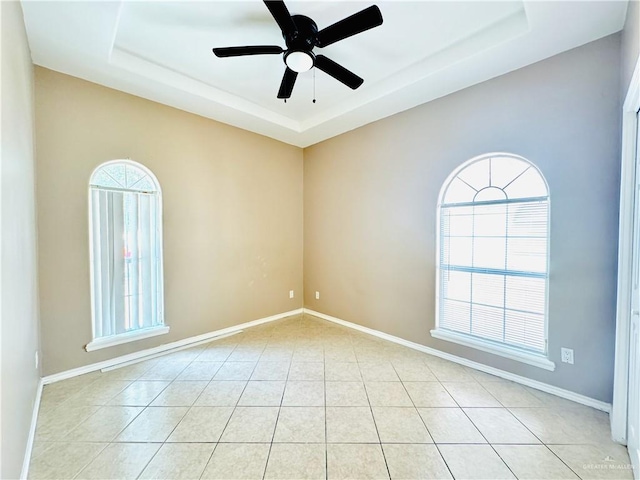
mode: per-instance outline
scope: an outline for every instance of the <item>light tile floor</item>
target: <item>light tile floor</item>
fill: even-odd
[[[95,372],[44,387],[29,475],[33,479],[99,478],[182,479],[408,479],[431,478],[486,479],[516,478],[527,479],[613,479],[632,478],[626,449],[610,441],[608,414],[305,315],[259,326],[217,341],[105,373]]]

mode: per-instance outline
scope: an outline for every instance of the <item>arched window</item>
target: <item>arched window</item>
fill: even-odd
[[[118,160],[102,164],[93,173],[90,180],[90,235],[92,298],[93,340],[87,347],[88,351],[167,332],[169,327],[164,327],[163,302],[162,235],[162,214],[161,191],[157,179],[148,169],[138,163],[127,160]]]
[[[523,157],[502,153],[481,156],[468,161],[451,174],[443,186],[438,207],[439,213],[438,292],[437,323],[434,336],[500,354],[511,352],[508,356],[518,357],[516,350],[544,357],[547,352],[547,319],[549,194],[547,184],[539,170]],[[539,366],[548,369],[550,362],[545,359]]]

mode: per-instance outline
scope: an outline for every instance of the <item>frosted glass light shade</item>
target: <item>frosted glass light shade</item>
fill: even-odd
[[[292,51],[286,55],[285,62],[288,67],[295,72],[300,73],[305,72],[309,70],[313,67],[313,57],[309,53],[301,51]]]

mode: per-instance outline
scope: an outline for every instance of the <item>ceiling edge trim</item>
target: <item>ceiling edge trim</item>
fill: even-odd
[[[297,133],[301,132],[300,123],[288,117],[276,113],[247,100],[217,88],[191,77],[116,46],[112,50],[109,64],[116,67],[145,78],[150,81],[158,82],[181,91],[187,92],[202,98],[237,110],[262,120],[270,122]]]

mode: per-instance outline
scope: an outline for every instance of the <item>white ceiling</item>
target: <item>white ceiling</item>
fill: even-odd
[[[610,34],[623,28],[627,0],[589,1],[533,1],[529,0],[477,1],[377,1],[384,19],[384,25],[316,51],[324,54],[365,79],[365,83],[355,92],[320,71],[314,73],[317,103],[313,104],[314,70],[299,75],[291,99],[286,103],[276,98],[284,68],[281,54],[221,59],[212,55],[211,47],[261,44],[284,45],[280,30],[261,0],[231,1],[160,2],[36,1],[23,0],[24,16],[34,63],[39,65],[243,128],[303,147],[527,65]],[[321,29],[375,2],[287,1],[290,13],[311,16]]]

